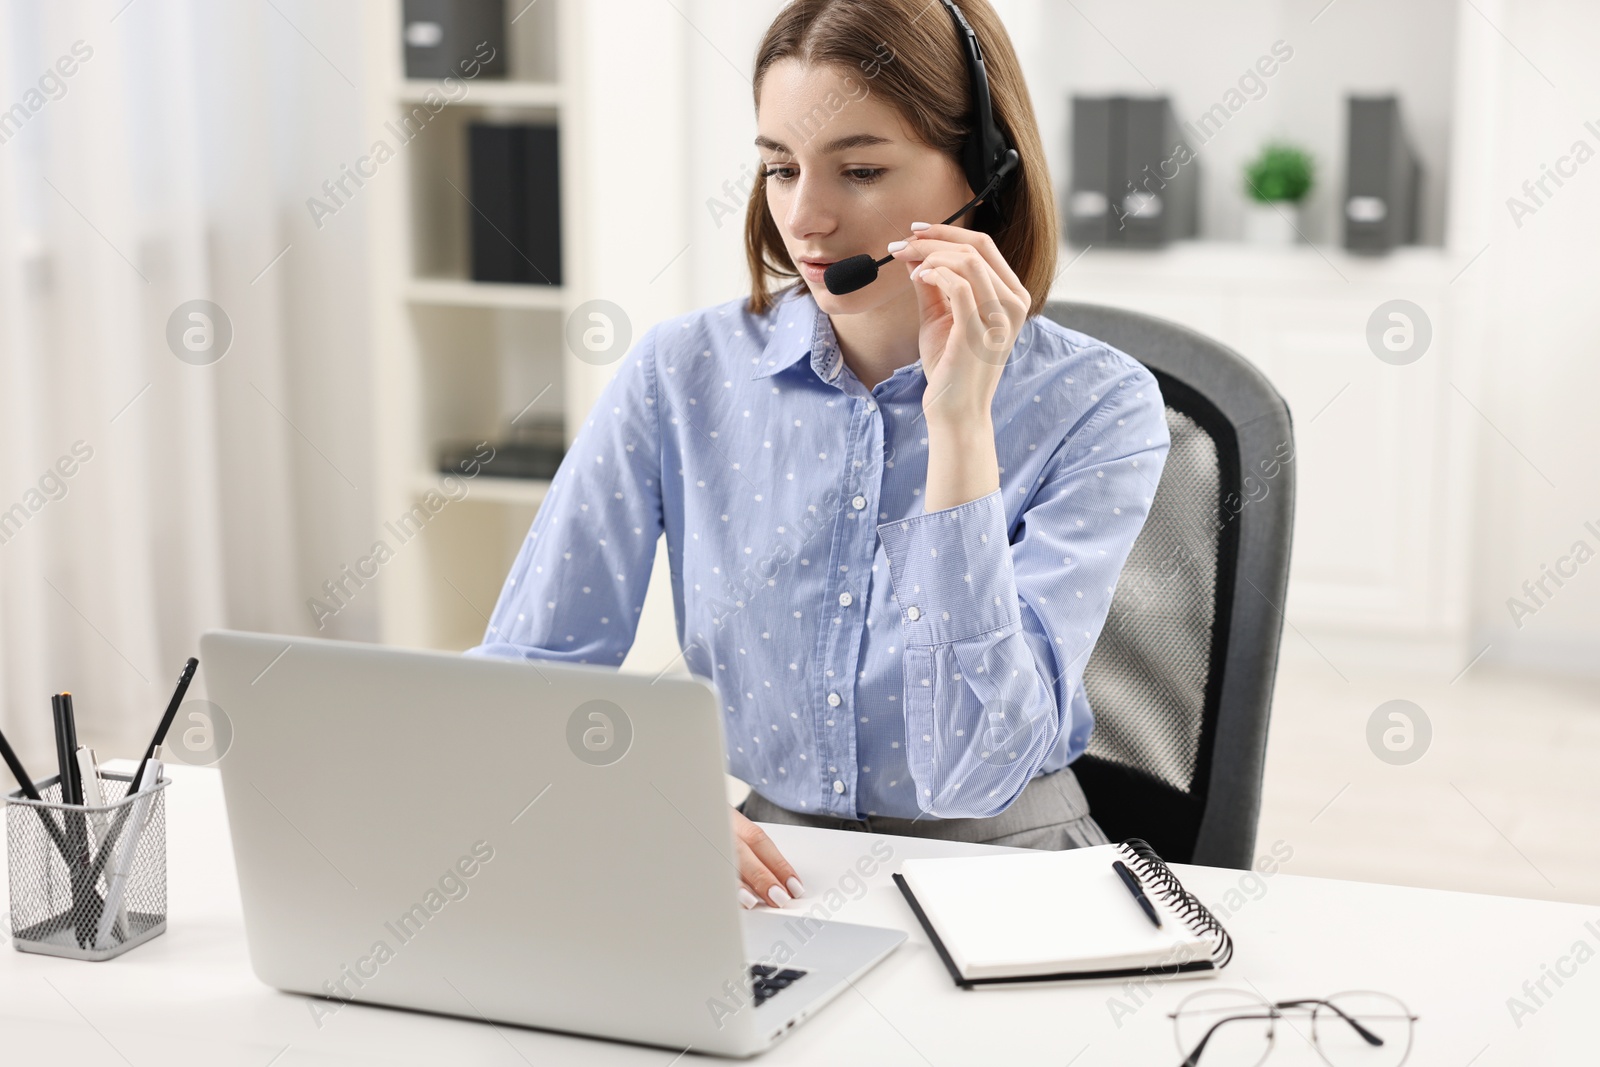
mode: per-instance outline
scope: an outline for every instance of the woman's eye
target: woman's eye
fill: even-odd
[[[869,184],[877,180],[883,172],[883,168],[852,168],[843,172],[850,176],[850,180],[861,185]],[[763,176],[786,184],[795,180],[793,175],[794,167],[771,167],[763,172]]]

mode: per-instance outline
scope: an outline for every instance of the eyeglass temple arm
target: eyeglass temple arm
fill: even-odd
[[[1358,1021],[1341,1010],[1337,1005],[1325,1000],[1312,998],[1308,999],[1278,1002],[1275,1007],[1280,1008],[1309,1005],[1316,1005],[1325,1006],[1329,1008],[1352,1026],[1355,1030],[1368,1044],[1376,1047],[1384,1044],[1383,1039],[1361,1025]]]
[[[1237,1015],[1225,1017],[1214,1022],[1179,1067],[1197,1067],[1199,1059],[1211,1036],[1224,1024],[1233,1021],[1255,1019],[1265,1019],[1269,1020],[1277,1017],[1275,1009],[1272,1014],[1260,1015]]]

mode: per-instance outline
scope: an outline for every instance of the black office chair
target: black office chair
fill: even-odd
[[[1167,860],[1249,869],[1253,860],[1269,714],[1280,642],[1291,541],[1295,477],[1291,416],[1282,397],[1257,369],[1235,351],[1184,326],[1133,311],[1081,303],[1050,302],[1042,314],[1129,354],[1152,371],[1163,394],[1172,446],[1147,519],[1124,568],[1103,630],[1084,670],[1085,691],[1097,721],[1087,751],[1073,765],[1097,821],[1113,840],[1141,836]]]

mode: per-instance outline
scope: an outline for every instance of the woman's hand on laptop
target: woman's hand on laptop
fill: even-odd
[[[759,902],[767,902],[776,907],[783,907],[792,899],[803,895],[803,887],[794,869],[782,855],[766,833],[736,808],[730,808],[740,875],[739,898],[744,908],[752,908]]]

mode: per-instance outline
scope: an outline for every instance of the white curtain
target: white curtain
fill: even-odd
[[[80,738],[105,757],[134,755],[159,719],[182,665],[207,626],[311,633],[305,600],[370,529],[362,219],[358,208],[316,231],[303,203],[360,141],[360,7],[300,0],[0,0],[0,725],[38,778],[54,773],[48,695],[64,689],[74,693]],[[204,319],[181,318],[199,352],[168,344],[169,318],[193,299],[212,301],[231,323],[232,343],[221,358],[206,362]],[[371,604],[341,614],[334,636],[371,637]],[[224,319],[211,314],[213,356]]]

